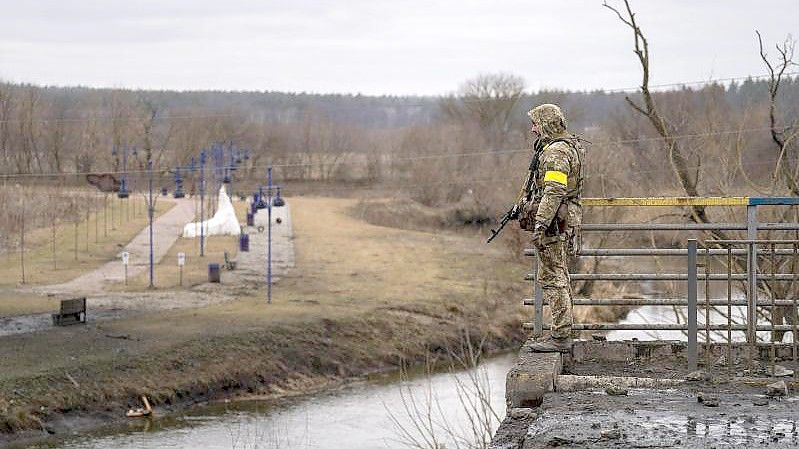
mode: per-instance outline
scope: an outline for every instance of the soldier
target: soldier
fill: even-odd
[[[532,350],[539,352],[568,352],[571,348],[573,309],[567,261],[567,255],[575,255],[578,248],[579,230],[582,217],[580,198],[583,185],[583,163],[585,152],[581,145],[578,137],[568,134],[566,120],[558,106],[544,103],[528,112],[532,122],[531,130],[535,137],[533,164],[531,168],[534,183],[527,195],[519,220],[522,228],[532,232],[532,239],[539,255],[538,276],[544,299],[549,303],[552,316],[551,334],[546,338],[532,344]]]

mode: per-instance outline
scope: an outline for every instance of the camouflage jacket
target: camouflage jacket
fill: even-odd
[[[534,203],[538,204],[535,220],[536,225],[542,225],[545,229],[549,227],[556,216],[562,203],[568,206],[567,217],[563,217],[566,221],[567,229],[573,230],[581,225],[582,213],[580,201],[584,180],[583,163],[585,152],[577,139],[570,136],[562,140],[537,142],[536,149],[540,151],[537,175],[535,182]]]

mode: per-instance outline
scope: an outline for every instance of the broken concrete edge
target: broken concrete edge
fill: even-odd
[[[611,386],[627,388],[652,389],[665,389],[677,387],[686,384],[702,384],[702,382],[685,379],[620,376],[589,376],[560,374],[555,377],[555,392],[573,392],[587,390],[603,389]],[[747,378],[743,377],[720,381],[709,380],[709,382],[716,385],[720,384],[765,387],[775,382],[783,381],[789,390],[799,391],[799,382],[788,379],[772,378]]]
[[[542,405],[544,396],[551,392],[567,392],[612,386],[624,388],[665,389],[695,383],[684,379],[670,379],[622,376],[578,376],[561,374],[565,364],[594,359],[617,361],[654,358],[663,356],[682,357],[687,346],[683,341],[575,341],[571,354],[549,353],[533,353],[529,346],[532,340],[528,340],[521,348],[518,361],[507,375],[506,384],[507,413],[490,444],[489,449],[516,449],[522,447],[529,427],[538,416],[536,408]],[[778,379],[741,377],[724,383],[743,384],[764,386]],[[710,345],[711,354],[724,354],[728,345]],[[799,388],[799,382],[783,379],[786,385],[795,391]],[[742,356],[746,346],[733,346],[733,351]],[[779,347],[777,352],[784,351],[787,358],[790,347]],[[767,397],[759,397],[757,401],[767,401]],[[762,354],[764,348],[758,348]]]
[[[517,363],[512,367],[506,378],[506,393],[507,411],[506,416],[495,433],[490,445],[489,449],[515,449],[520,447],[530,425],[537,417],[536,408],[542,404],[544,395],[555,390],[555,382],[563,367],[563,356],[559,353],[534,353],[529,346],[535,341],[530,338],[522,347],[519,354]]]
[[[628,388],[644,388],[651,389],[672,388],[686,382],[686,379],[672,379],[626,376],[583,376],[561,375],[564,365],[595,359],[615,361],[628,361],[634,359],[683,356],[686,346],[685,342],[675,341],[575,341],[571,354],[533,352],[530,347],[534,340],[530,339],[520,348],[518,361],[509,372],[506,379],[506,401],[509,413],[513,408],[535,408],[541,404],[546,393],[558,391],[575,391],[612,386]],[[764,386],[780,378],[754,378],[743,377],[729,380],[724,383]],[[785,379],[789,388],[795,391],[798,383],[789,379]],[[726,349],[726,345],[713,345],[712,350]],[[742,345],[738,351],[746,348]]]
[[[561,375],[565,358],[567,363],[593,358],[607,358],[613,360],[628,360],[633,357],[640,356],[642,351],[650,357],[655,353],[662,351],[670,353],[681,352],[683,345],[679,342],[657,342],[658,344],[641,344],[641,342],[576,341],[571,354],[533,352],[530,347],[534,340],[530,338],[521,348],[518,361],[509,372],[506,379],[506,400],[508,413],[517,408],[534,408],[540,406],[546,393],[557,391],[575,391],[588,388],[605,387],[612,385],[629,388],[660,388],[666,386],[671,387],[680,382],[668,379],[661,379],[632,377],[568,376]]]
[[[681,379],[671,379],[644,377],[618,376],[594,376],[562,375],[562,374],[555,377],[555,391],[562,392],[570,392],[593,389],[603,389],[611,386],[627,388],[658,389],[671,388],[684,383],[685,381]]]
[[[561,372],[563,364],[562,355],[558,353],[537,353],[531,351],[530,346],[534,340],[530,339],[524,344],[519,353],[519,359],[509,372],[506,379],[506,401],[509,413],[513,408],[534,408],[540,406],[546,393],[555,391],[555,379]]]
[[[628,388],[655,388],[672,387],[682,382],[681,380],[629,377],[575,376],[561,376],[564,364],[593,358],[627,361],[635,357],[648,357],[657,356],[659,352],[671,354],[682,352],[685,344],[677,341],[646,342],[575,341],[571,354],[533,352],[530,347],[534,340],[530,338],[521,348],[518,361],[509,372],[506,379],[506,399],[508,414],[514,408],[534,408],[540,406],[546,393],[557,391],[574,391],[591,388],[606,387],[612,385]]]
[[[488,449],[520,449],[530,426],[537,417],[537,412],[531,408],[514,408],[509,410],[507,416],[500,424],[493,437]]]

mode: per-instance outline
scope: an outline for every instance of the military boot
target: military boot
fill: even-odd
[[[550,336],[549,337],[533,343],[529,346],[532,352],[558,352],[567,353],[571,351],[572,347],[572,339],[567,337],[563,338],[557,338]]]

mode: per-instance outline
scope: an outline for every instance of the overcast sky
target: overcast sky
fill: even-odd
[[[524,77],[531,91],[543,88],[591,89],[635,87],[641,76],[631,49],[632,33],[598,0],[439,1],[365,0],[314,1],[241,0],[0,0],[0,79],[55,85],[173,89],[263,90],[379,94],[444,94],[452,92],[466,79],[481,73],[508,72]],[[784,39],[789,32],[799,36],[799,0],[756,1],[752,0],[633,0],[633,6],[650,43],[654,84],[764,73],[753,31],[758,28],[770,44]]]

